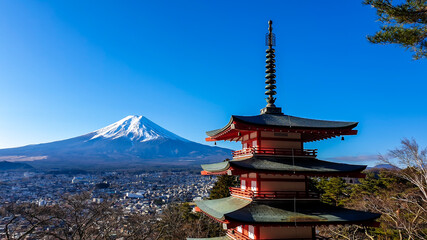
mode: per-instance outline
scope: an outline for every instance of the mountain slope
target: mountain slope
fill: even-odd
[[[117,122],[93,132],[80,136],[60,141],[7,149],[0,149],[0,159],[10,161],[19,156],[21,162],[27,158],[31,160],[37,159],[31,162],[32,165],[55,167],[64,167],[73,166],[86,167],[119,166],[145,164],[152,164],[156,165],[167,164],[179,165],[192,163],[197,164],[214,161],[222,160],[231,156],[231,151],[223,148],[209,146],[190,141],[179,136],[161,127],[143,116],[129,116]]]
[[[20,170],[22,171],[24,170],[27,171],[35,169],[31,166],[25,163],[16,162],[0,161],[0,171]]]

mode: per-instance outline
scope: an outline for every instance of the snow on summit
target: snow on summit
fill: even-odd
[[[174,140],[189,141],[163,128],[146,118],[142,116],[131,115],[124,118],[110,125],[98,130],[94,132],[94,136],[90,140],[98,138],[116,139],[121,138],[127,138],[134,141],[144,142],[161,138],[173,139]]]

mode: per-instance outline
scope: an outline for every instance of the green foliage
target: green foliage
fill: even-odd
[[[365,211],[381,213],[380,223],[380,227],[376,228],[355,226],[337,226],[331,232],[331,228],[320,228],[321,233],[325,236],[331,237],[334,239],[344,236],[354,236],[347,239],[366,239],[368,235],[370,239],[427,239],[427,223],[423,223],[427,216],[420,211],[426,207],[420,198],[420,194],[414,184],[398,175],[412,169],[408,168],[407,169],[383,170],[372,172],[366,172],[366,178],[358,180],[361,182],[357,184],[347,184],[340,178],[320,178],[314,179],[315,185],[317,189],[321,194],[321,200],[326,203],[336,206],[342,206],[347,208]],[[412,231],[412,238],[408,232]],[[340,233],[335,236],[334,233]]]
[[[322,195],[321,196],[321,201],[328,204],[336,206],[341,206],[345,204],[349,199],[348,198],[350,192],[347,186],[347,185],[343,179],[338,177],[335,177],[331,178],[320,178],[318,182],[317,187]]]
[[[181,214],[183,219],[187,221],[191,221],[199,218],[199,216],[193,213],[192,214],[192,209],[189,203],[183,203],[178,205],[178,210]]]
[[[399,184],[404,184],[405,186],[408,182],[401,179],[390,173],[390,171],[382,171],[378,172],[366,172],[366,178],[362,179],[359,179],[360,183],[353,186],[352,191],[352,197],[358,198],[357,196],[373,194],[376,195],[383,194],[385,190],[386,192],[394,188]]]
[[[234,187],[238,186],[239,182],[237,177],[235,176],[222,175],[218,177],[217,181],[211,191],[209,199],[218,199],[230,196],[229,189],[229,187]]]
[[[391,0],[364,0],[364,4],[376,8],[379,19],[378,20],[382,23],[381,30],[375,34],[367,37],[371,43],[380,44],[398,44],[407,49],[409,49],[414,52],[413,58],[416,59],[427,58],[427,0],[407,0],[399,4],[393,4]]]

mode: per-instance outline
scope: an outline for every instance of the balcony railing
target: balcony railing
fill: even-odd
[[[231,239],[238,240],[250,240],[250,238],[242,233],[238,232],[237,229],[228,229],[227,232],[227,236],[231,238]],[[329,240],[330,238],[323,237],[318,235],[316,235],[314,239],[317,240]],[[291,238],[293,239],[288,239],[291,240],[310,240],[314,238]]]
[[[297,156],[316,156],[317,154],[317,149],[303,149],[281,148],[266,148],[255,147],[251,148],[245,148],[241,150],[234,151],[233,153],[233,157],[240,157],[256,155],[276,155]]]
[[[233,195],[239,196],[241,197],[253,199],[254,197],[254,192],[250,190],[243,189],[235,187],[230,187],[229,190],[230,190],[230,194]]]
[[[291,199],[295,198],[302,199],[319,199],[320,195],[319,194],[314,192],[298,191],[255,191],[247,189],[243,189],[235,187],[230,187],[230,193],[232,196],[236,196],[245,198],[254,199]]]
[[[238,232],[237,229],[228,229],[227,231],[227,235],[231,238],[237,240],[249,240],[250,238],[242,233]]]

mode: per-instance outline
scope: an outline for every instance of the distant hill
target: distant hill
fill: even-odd
[[[33,167],[26,163],[15,162],[1,161],[0,164],[0,171],[18,170],[34,170],[34,167]]]
[[[368,167],[367,170],[376,170],[385,169],[389,170],[398,169],[400,169],[389,164],[380,164],[378,165],[377,165],[373,167]]]
[[[76,168],[94,169],[105,168],[141,168],[155,165],[172,166],[198,165],[202,163],[222,161],[226,158],[231,158],[231,150],[223,148],[205,145],[190,141],[179,136],[161,127],[143,116],[129,116],[117,122],[93,132],[77,137],[55,142],[25,146],[16,148],[0,149],[0,159],[10,161],[18,158],[20,162],[27,160],[28,163],[37,168],[63,169]]]

